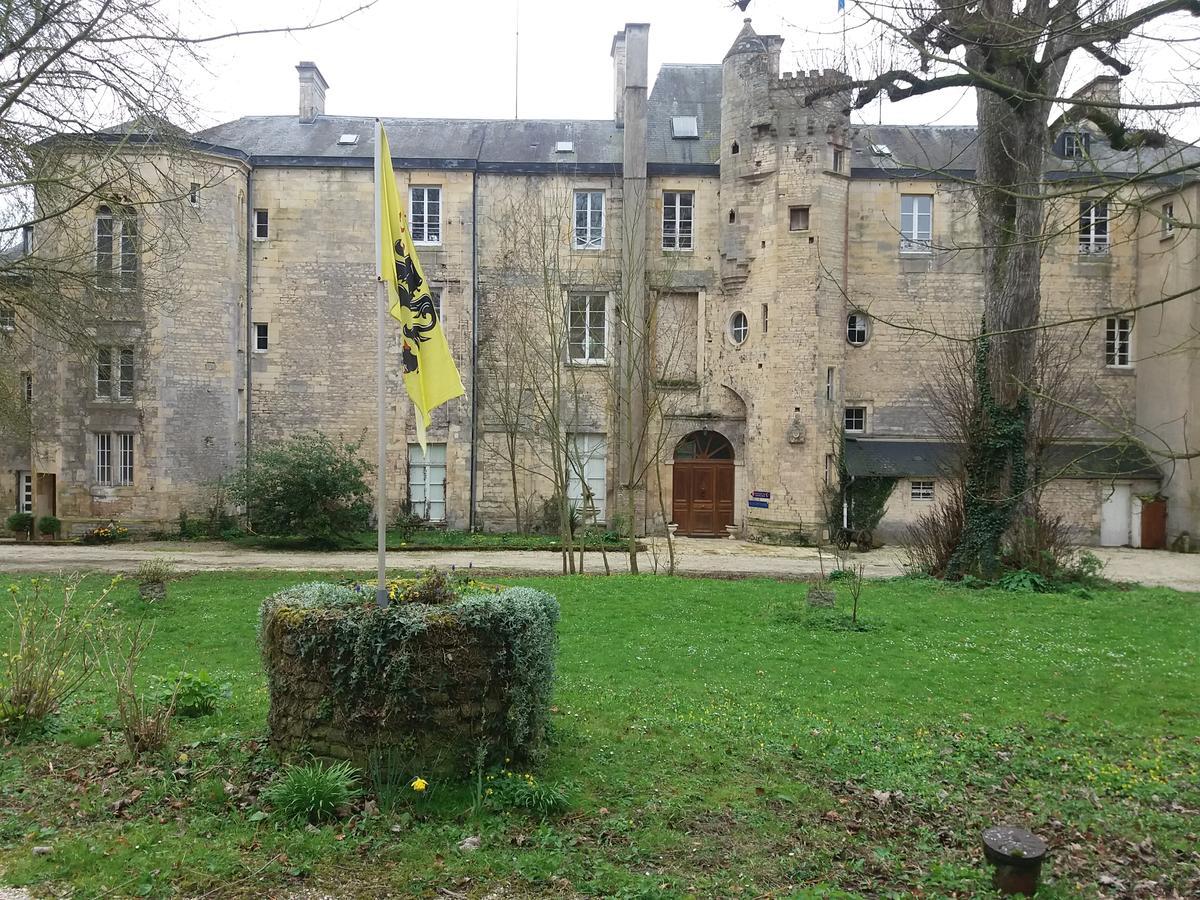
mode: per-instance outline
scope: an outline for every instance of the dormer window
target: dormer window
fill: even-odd
[[[1067,131],[1060,136],[1060,155],[1065,159],[1083,159],[1088,155],[1090,148],[1090,134],[1082,131]]]
[[[672,127],[672,135],[674,139],[699,139],[697,117],[693,116],[676,116],[671,119]]]

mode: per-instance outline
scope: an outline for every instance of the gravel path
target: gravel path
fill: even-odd
[[[243,550],[219,543],[146,542],[104,547],[75,545],[18,544],[0,542],[0,573],[55,572],[64,570],[131,571],[147,558],[166,557],[181,571],[243,570],[254,569],[293,571],[371,571],[376,564],[373,552],[326,553]],[[816,549],[766,546],[743,541],[678,538],[677,542],[678,574],[724,577],[810,578],[819,573],[821,564]],[[411,570],[432,566],[470,568],[488,574],[552,574],[561,572],[561,556],[551,551],[438,551],[392,552],[388,555],[389,568]],[[1094,549],[1106,563],[1105,574],[1112,579],[1200,592],[1200,556],[1118,548]],[[904,554],[898,548],[885,548],[853,556],[866,566],[867,577],[886,577],[903,573]],[[638,559],[642,573],[665,569],[666,547],[664,539],[656,539]],[[599,553],[587,553],[585,569],[593,574],[604,571]],[[626,557],[611,553],[608,558],[613,571],[627,572]],[[825,555],[826,571],[831,567],[831,556]]]

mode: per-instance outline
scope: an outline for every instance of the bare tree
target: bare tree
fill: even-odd
[[[0,328],[0,336],[8,345],[0,356],[0,373],[11,374],[31,349],[69,347],[86,353],[92,345],[94,322],[111,315],[117,290],[127,302],[132,288],[142,309],[162,299],[165,288],[154,276],[187,248],[181,208],[195,181],[224,178],[220,166],[204,166],[184,129],[194,125],[193,104],[185,87],[189,70],[204,67],[204,45],[247,35],[305,31],[341,21],[375,2],[348,3],[325,19],[246,31],[189,35],[180,31],[162,0],[28,0],[0,5],[0,314],[12,328]],[[108,214],[92,222],[97,208]]]
[[[883,95],[893,102],[950,88],[971,88],[977,103],[978,130],[973,190],[980,224],[984,301],[983,330],[974,346],[980,373],[966,462],[966,526],[950,567],[950,574],[993,573],[998,564],[1001,541],[1027,491],[1032,445],[1030,386],[1036,378],[1036,332],[1047,327],[1040,319],[1042,254],[1048,234],[1045,157],[1050,145],[1050,119],[1058,103],[1071,102],[1059,93],[1069,64],[1082,54],[1120,75],[1131,75],[1130,50],[1154,24],[1169,17],[1200,16],[1198,0],[1157,0],[1136,5],[1112,0],[985,0],[969,3],[952,0],[908,0],[900,4],[865,1],[854,5],[896,57],[886,70],[812,93],[807,101],[844,91],[851,93],[850,108],[861,109]],[[1118,150],[1167,145],[1161,130],[1129,122],[1132,113],[1146,114],[1195,107],[1193,96],[1161,104],[1122,103],[1119,99],[1094,98],[1074,106],[1070,115],[1092,122]],[[1132,182],[1159,180],[1171,170],[1170,162],[1122,179],[1110,189],[1128,189]],[[1080,188],[1068,186],[1053,193],[1061,198]]]

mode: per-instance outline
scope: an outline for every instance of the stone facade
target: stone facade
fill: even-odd
[[[441,233],[436,243],[417,246],[427,277],[440,292],[443,322],[468,395],[437,412],[429,440],[445,446],[445,521],[448,527],[498,529],[537,520],[552,490],[546,446],[528,429],[512,454],[490,392],[512,359],[501,324],[515,316],[537,319],[514,291],[513,210],[535,205],[555,215],[552,277],[565,305],[573,291],[602,294],[610,322],[605,360],[570,372],[571,397],[562,403],[561,428],[606,437],[602,484],[609,518],[628,509],[620,438],[639,395],[619,368],[630,352],[614,325],[625,305],[644,304],[656,335],[649,413],[661,458],[634,493],[635,528],[659,530],[672,507],[672,448],[691,431],[718,431],[732,445],[734,525],[741,531],[812,529],[823,518],[821,491],[847,406],[865,409],[862,438],[927,439],[940,433],[934,383],[947,343],[930,333],[963,337],[977,327],[983,299],[973,199],[958,162],[972,128],[886,129],[851,125],[838,72],[780,73],[780,38],[756,35],[748,21],[720,66],[665,66],[646,95],[646,26],[630,25],[614,41],[614,121],[513,122],[386,120],[402,197],[413,187],[438,188]],[[139,318],[107,322],[114,344],[137,343],[139,353],[136,397],[125,403],[92,401],[90,362],[36,368],[38,407],[51,420],[29,447],[15,434],[0,442],[0,502],[15,506],[19,470],[53,475],[57,484],[45,503],[76,528],[113,517],[133,526],[156,527],[208,502],[205,486],[263,443],[309,428],[376,445],[371,120],[325,115],[325,80],[311,62],[300,65],[301,117],[249,117],[197,135],[196,165],[215,170],[188,216],[189,251],[169,273],[186,285],[186,298]],[[1200,307],[1193,296],[1136,314],[1133,365],[1106,366],[1104,318],[1196,282],[1193,230],[1162,238],[1158,220],[1114,197],[1106,253],[1079,253],[1076,198],[1067,198],[1050,213],[1064,228],[1046,249],[1043,287],[1046,317],[1088,320],[1061,330],[1088,389],[1072,440],[1156,436],[1173,453],[1199,445],[1198,348],[1171,342],[1200,328]],[[390,337],[387,481],[397,508],[408,497],[412,413],[400,382],[398,333]],[[1200,479],[1183,460],[1162,466],[1170,535],[1200,531]],[[136,434],[134,483],[115,487],[96,485],[95,432]],[[1082,535],[1099,538],[1100,489],[1087,480],[1052,490]],[[576,250],[570,233],[577,190],[604,194],[603,246]],[[664,249],[664,197],[689,193],[693,212],[690,247]],[[906,196],[930,197],[931,233],[921,246],[902,245]],[[882,531],[895,536],[922,508],[902,476]],[[859,345],[847,341],[847,315],[864,314],[869,338]],[[1194,185],[1153,200],[1196,208]],[[804,105],[814,88],[834,88],[825,99]]]

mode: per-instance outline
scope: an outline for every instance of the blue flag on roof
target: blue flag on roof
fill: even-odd
[[[845,12],[845,0],[838,0],[838,8],[839,12]]]

